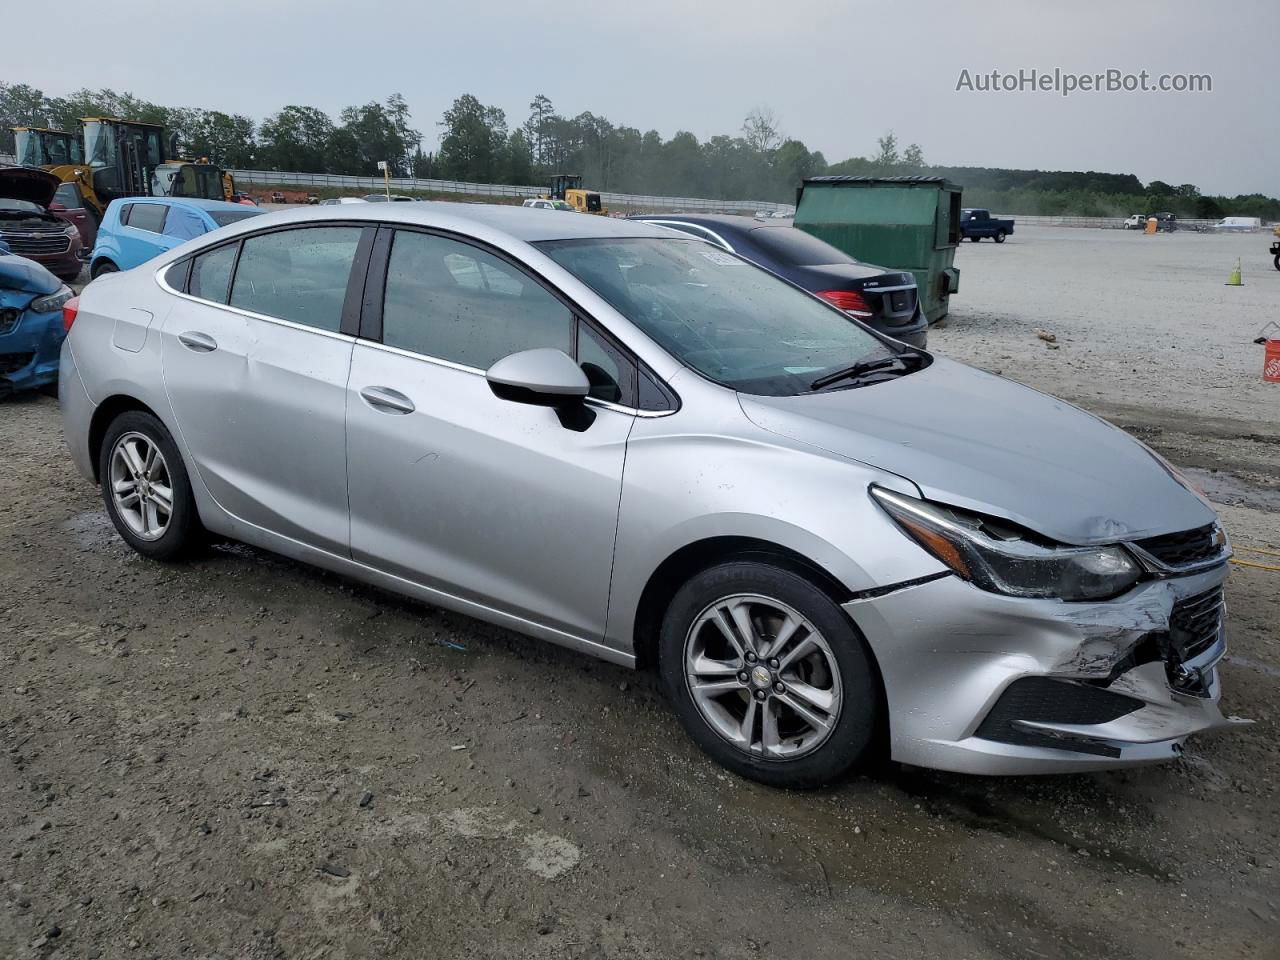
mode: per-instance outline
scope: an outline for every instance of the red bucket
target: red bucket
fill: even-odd
[[[1263,379],[1267,381],[1280,383],[1280,339],[1270,339],[1266,341],[1264,358]]]

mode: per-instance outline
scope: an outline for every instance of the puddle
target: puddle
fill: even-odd
[[[1260,662],[1247,657],[1234,654],[1229,654],[1224,658],[1225,662],[1237,665],[1260,672],[1268,676],[1280,678],[1280,667]]]
[[[1180,469],[1212,502],[1236,506],[1243,506],[1270,512],[1280,512],[1280,489],[1270,488],[1252,484],[1231,474],[1190,467],[1180,467]]]
[[[959,783],[940,783],[922,774],[905,773],[896,778],[897,785],[910,797],[924,801],[930,812],[967,827],[996,833],[1009,838],[1029,837],[1061,845],[1078,854],[1084,853],[1097,862],[1144,875],[1161,883],[1170,883],[1170,871],[1141,856],[1121,849],[1105,841],[1081,839],[1056,821],[1054,807],[1043,807],[1043,812],[1023,812],[1008,803],[1001,803],[986,793]]]
[[[60,525],[62,529],[68,531],[81,549],[94,550],[122,543],[109,518],[103,510],[91,510],[79,513],[66,520]]]

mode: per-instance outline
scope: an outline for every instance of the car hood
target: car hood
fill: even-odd
[[[61,281],[40,264],[20,256],[9,254],[0,249],[0,292],[12,291],[43,296],[57,291],[63,285]]]
[[[956,362],[936,357],[929,367],[906,376],[863,387],[788,397],[738,396],[745,415],[761,428],[898,475],[915,483],[926,498],[1001,517],[1063,543],[1083,545],[1144,537],[1195,528],[1212,522],[1217,516],[1207,502],[1184,486],[1150,450],[1118,428],[1066,402]]]
[[[56,175],[35,167],[15,166],[0,168],[0,197],[22,200],[34,203],[46,209],[50,204],[61,181]]]

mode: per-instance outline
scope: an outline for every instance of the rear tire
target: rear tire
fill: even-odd
[[[189,555],[205,542],[206,536],[201,524],[185,465],[169,432],[155,416],[146,412],[134,410],[118,415],[108,427],[98,454],[99,477],[107,512],[121,537],[140,554],[159,561],[173,561]]]
[[[978,236],[972,236],[968,238],[970,241],[975,243],[979,242],[981,238]]]
[[[841,778],[864,758],[876,737],[883,702],[877,670],[861,636],[838,605],[804,575],[766,562],[739,559],[711,567],[693,576],[674,596],[662,621],[659,645],[659,669],[664,687],[683,726],[698,745],[717,762],[743,776],[775,787],[813,789]]]
[[[1005,241],[1006,233],[1004,230],[998,230],[994,236],[995,243],[1002,243]]]
[[[90,270],[90,279],[96,279],[105,274],[110,273],[119,272],[118,266],[109,260],[100,260],[93,264]]]
[[[1280,254],[1277,254],[1274,259],[1274,265],[1276,270],[1280,271]]]

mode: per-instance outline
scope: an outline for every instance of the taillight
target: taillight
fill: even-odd
[[[843,290],[830,290],[828,291],[820,291],[817,295],[839,309],[859,318],[871,318],[875,312],[859,292]]]
[[[78,313],[79,296],[74,296],[63,305],[63,317],[64,327],[66,331],[70,331]]]

